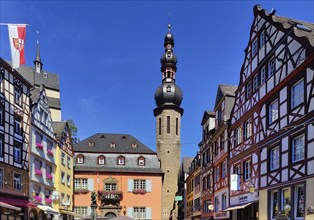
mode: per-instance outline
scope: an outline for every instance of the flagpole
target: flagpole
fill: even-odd
[[[28,24],[22,24],[8,23],[0,23],[0,25],[9,25],[22,26],[31,26]]]

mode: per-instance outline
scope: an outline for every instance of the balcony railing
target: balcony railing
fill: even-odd
[[[111,191],[103,190],[99,190],[98,193],[101,199],[104,200],[116,200],[121,201],[123,197],[123,193],[120,191]]]

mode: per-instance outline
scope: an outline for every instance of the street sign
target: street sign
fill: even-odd
[[[182,196],[175,196],[175,201],[182,201]]]

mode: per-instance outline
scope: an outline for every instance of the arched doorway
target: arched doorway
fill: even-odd
[[[109,213],[106,213],[105,217],[107,217],[109,219],[117,217],[115,213],[111,212],[107,212]]]

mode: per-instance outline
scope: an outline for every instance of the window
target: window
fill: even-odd
[[[36,169],[37,170],[41,171],[42,165],[42,161],[38,160],[39,159],[34,159],[34,168],[36,173]]]
[[[268,77],[271,77],[275,72],[275,59],[273,58],[269,60],[268,65]]]
[[[102,155],[98,157],[98,164],[100,165],[104,165],[105,163],[105,157]]]
[[[258,89],[258,83],[259,83],[258,79],[258,75],[256,74],[253,78],[253,83],[252,87],[253,93]]]
[[[304,102],[304,84],[303,79],[292,86],[291,91],[291,108],[293,108]]]
[[[14,173],[13,177],[13,181],[14,189],[20,190],[22,189],[21,180],[21,174],[15,173]]]
[[[251,81],[249,81],[246,85],[246,98],[248,99],[251,95]]]
[[[215,183],[219,181],[219,166],[215,168]]]
[[[265,32],[263,31],[261,31],[259,37],[259,43],[261,49],[264,45],[265,43]]]
[[[145,158],[141,156],[141,157],[138,158],[138,165],[141,166],[145,166]]]
[[[223,162],[221,168],[222,166],[221,170],[222,168],[222,178],[225,178],[226,176],[226,162]]]
[[[61,183],[64,184],[65,184],[65,173],[63,172],[61,172]]]
[[[123,156],[119,156],[118,159],[118,165],[125,165],[125,158]]]
[[[71,168],[71,157],[69,156],[67,156],[67,166],[70,170]]]
[[[242,133],[241,129],[242,131],[241,127],[239,127],[235,130],[234,139],[234,145],[236,146],[240,144],[242,140]]]
[[[40,134],[36,132],[35,136],[36,140],[36,144],[42,144],[43,136]]]
[[[4,67],[1,67],[0,80],[0,92],[3,92],[3,77],[4,79],[3,75],[3,71],[2,68]]]
[[[304,135],[300,135],[292,140],[292,162],[296,162],[304,159],[305,154],[304,141]]]
[[[0,105],[0,124],[3,125],[4,119],[4,106]],[[0,75],[1,77],[1,73]]]
[[[214,199],[214,211],[217,212],[218,212],[219,208],[219,199],[217,195]]]
[[[274,147],[276,148],[272,148],[270,151],[270,169],[271,171],[279,168],[279,147]]]
[[[19,118],[14,118],[14,132],[17,134],[21,135],[22,133],[22,128],[21,119]]]
[[[258,43],[257,39],[255,39],[252,44],[252,56],[253,58],[256,54],[258,50]]]
[[[95,142],[93,141],[89,141],[88,145],[90,146],[88,147],[92,147],[95,146]]]
[[[244,180],[246,181],[250,179],[251,177],[251,160],[248,160],[244,162]]]
[[[40,110],[41,118],[41,122],[44,126],[48,126],[48,114],[44,111],[42,109]]]
[[[223,133],[220,137],[220,147],[222,151],[224,148],[224,135]]]
[[[295,200],[293,200],[297,203],[293,206],[295,207],[294,214],[295,212],[295,217],[298,218],[304,217],[305,209],[304,210],[305,206],[304,189],[304,185],[300,185],[295,187]]]
[[[235,166],[234,169],[234,174],[241,174],[241,165],[239,164]]]
[[[115,183],[105,183],[105,190],[108,191],[116,191],[117,189],[117,184]]]
[[[14,150],[13,154],[14,154],[13,156],[14,162],[21,163],[21,144],[16,142],[14,144]]]
[[[170,116],[167,116],[167,132],[169,135],[170,131]]]
[[[176,135],[178,135],[178,130],[179,122],[178,118],[176,118]]]
[[[252,124],[251,119],[247,120],[244,124],[244,132],[243,130],[244,134],[244,139],[247,139],[251,136],[252,132],[251,134]]]
[[[71,176],[69,175],[67,175],[67,186],[69,186],[70,188],[71,184]]]
[[[272,191],[271,194],[271,215],[272,219],[275,219],[276,217],[279,213],[279,202],[278,191]]]
[[[159,118],[159,135],[161,135],[161,118]]]
[[[3,157],[3,153],[4,149],[3,144],[3,137],[1,133],[0,135],[0,157]]]
[[[144,207],[133,207],[133,218],[136,219],[146,219],[146,208]]]
[[[208,175],[207,178],[207,189],[210,189],[211,187],[211,175]]]
[[[80,189],[87,189],[88,184],[88,180],[84,178],[76,178],[74,181],[74,186],[75,190]]]
[[[266,82],[267,77],[266,70],[265,66],[263,66],[260,71],[260,79],[261,85]]]
[[[77,158],[77,164],[83,164],[84,162],[84,156],[82,155],[78,155]]]
[[[0,187],[3,187],[4,179],[4,171],[1,167],[0,169]]]
[[[225,192],[223,195],[222,193],[222,210],[226,209],[227,205],[227,196]]]
[[[137,190],[138,189],[144,189],[145,191],[146,187],[146,180],[142,180],[141,178],[141,180],[137,179],[134,180],[134,185],[133,189]]]
[[[282,197],[281,204],[281,210],[283,210],[285,214],[289,217],[292,215],[290,215],[291,211],[291,193],[290,188],[285,188],[283,189],[282,190],[282,194],[281,199]]]
[[[14,100],[16,104],[21,105],[22,102],[20,101],[22,101],[21,96],[21,89],[20,88],[15,86],[14,91]]]
[[[63,151],[61,154],[61,161],[63,166],[65,166],[65,153]]]
[[[278,110],[279,112],[278,103],[278,99],[276,99],[276,100],[272,102],[269,106],[269,124],[273,123],[275,121],[278,119]]]
[[[74,207],[74,211],[77,215],[81,215],[86,216],[87,214],[87,207]]]

